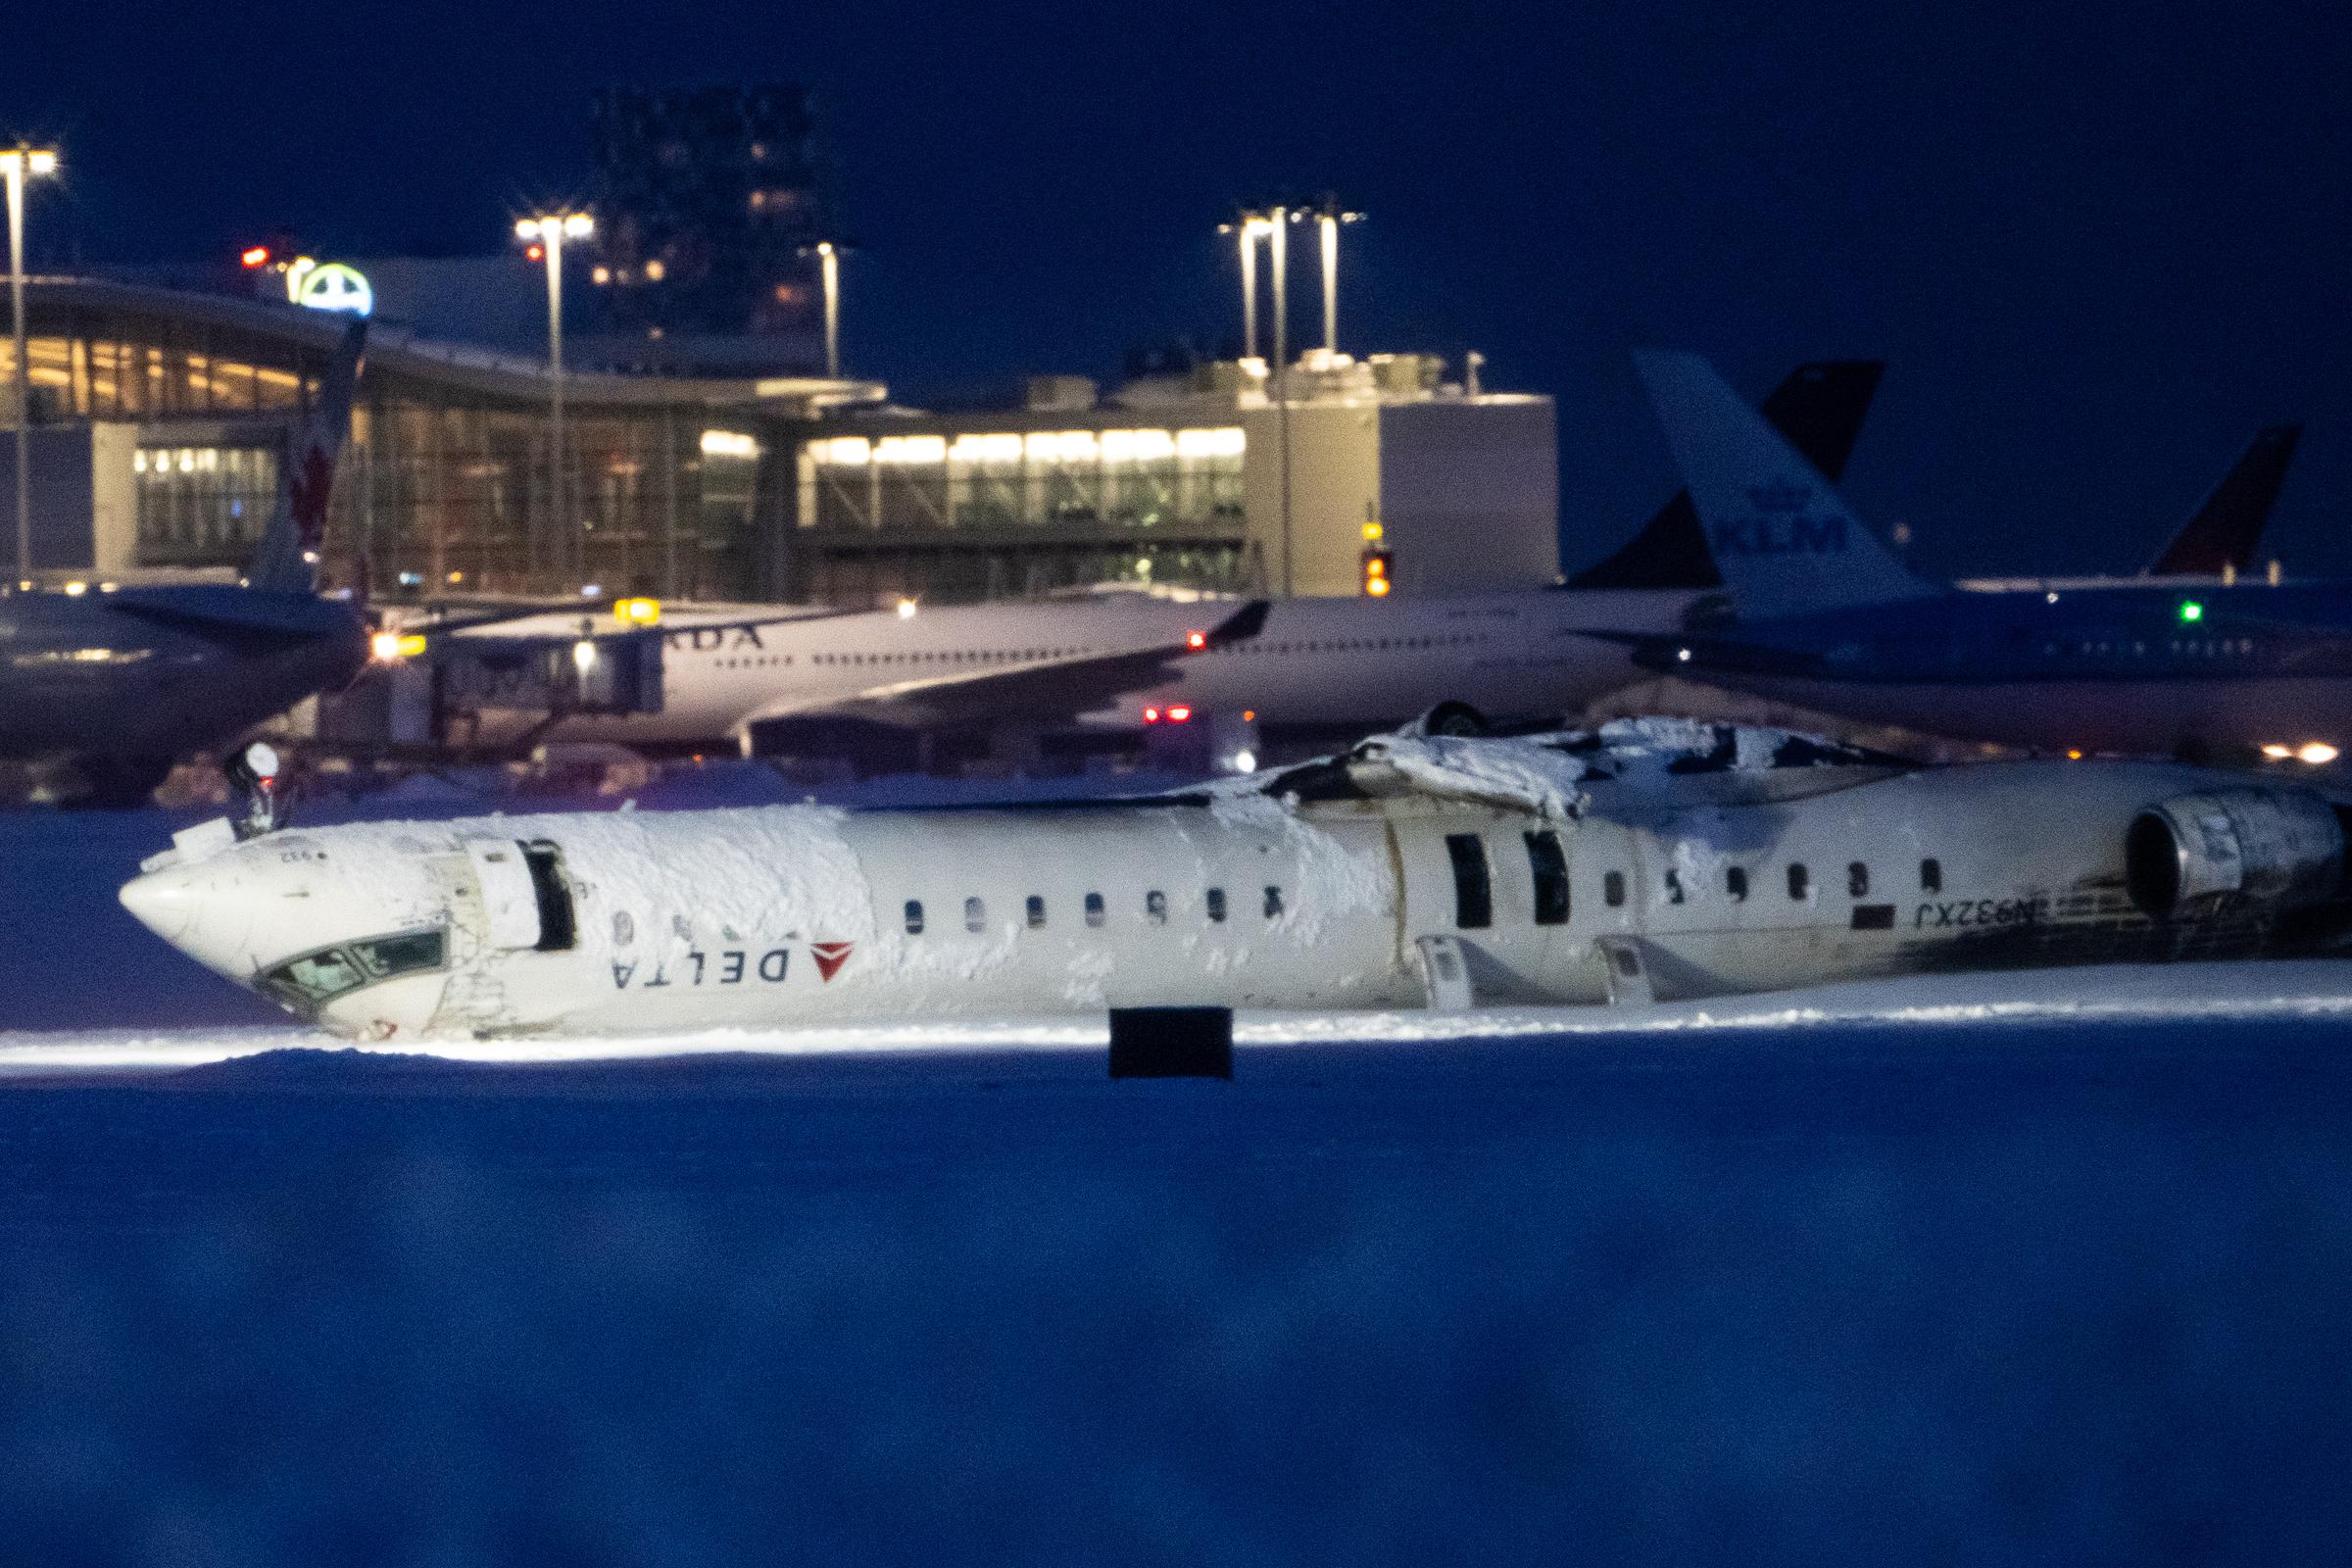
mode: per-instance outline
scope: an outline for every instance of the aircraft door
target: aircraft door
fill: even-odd
[[[465,848],[479,889],[487,923],[486,937],[491,946],[506,949],[531,949],[541,942],[540,906],[522,847],[514,840],[466,840]]]
[[[1405,943],[1441,936],[1457,944],[1477,1004],[1546,1000],[1555,993],[1546,980],[1548,951],[1565,933],[1570,895],[1566,882],[1566,848],[1559,827],[1529,816],[1499,813],[1489,817],[1454,816],[1396,823],[1396,841],[1405,888]]]
[[[1590,817],[1559,832],[1568,859],[1569,888],[1568,920],[1550,929],[1552,939],[1545,953],[1545,983],[1550,994],[1562,1000],[1594,1003],[1614,1000],[1623,988],[1611,980],[1610,959],[1598,944],[1609,941],[1638,943],[1646,929],[1646,900],[1656,891],[1649,882],[1641,835],[1611,821]],[[1531,849],[1531,855],[1543,856],[1542,849]]]

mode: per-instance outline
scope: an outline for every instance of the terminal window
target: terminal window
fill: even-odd
[[[277,504],[279,456],[262,447],[144,447],[133,453],[133,488],[138,556],[144,565],[233,565],[243,564],[266,529]]]

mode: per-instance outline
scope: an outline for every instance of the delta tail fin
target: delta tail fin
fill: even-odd
[[[1761,405],[1761,416],[1833,483],[1841,476],[1884,372],[1882,361],[1812,362],[1795,368]],[[1571,589],[1704,589],[1721,587],[1723,581],[1710,556],[1688,489],[1678,492],[1632,540],[1605,559],[1567,580]]]
[[[348,432],[357,382],[363,368],[367,322],[357,318],[345,332],[320,383],[318,397],[308,417],[293,426],[281,466],[278,505],[245,574],[249,588],[267,592],[306,594],[316,591],[315,557],[321,543],[334,471]]]
[[[1703,358],[1690,353],[1637,353],[1637,365],[1687,484],[1707,545],[1740,618],[1764,618],[1938,594],[1944,590],[1911,573],[1851,511],[1827,478],[1729,386]]]
[[[2240,457],[2143,574],[2217,576],[2248,570],[2292,460],[2303,426],[2297,421],[2260,430]]]

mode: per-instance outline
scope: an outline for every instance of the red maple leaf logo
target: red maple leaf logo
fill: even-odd
[[[317,547],[323,537],[326,508],[335,466],[321,446],[309,446],[287,481],[289,502],[299,540],[306,549]]]
[[[809,950],[822,981],[829,982],[850,956],[854,944],[846,941],[812,943]]]

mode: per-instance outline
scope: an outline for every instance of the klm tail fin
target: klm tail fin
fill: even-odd
[[[318,399],[309,416],[292,429],[281,468],[278,506],[245,575],[249,586],[260,591],[308,594],[316,590],[316,572],[309,558],[316,555],[322,539],[327,506],[336,465],[348,431],[357,382],[364,364],[366,320],[352,321],[322,378]]]
[[[2225,571],[2243,572],[2249,567],[2292,459],[2302,428],[2301,423],[2287,423],[2260,431],[2230,470],[2142,575],[2222,575]]]
[[[1764,416],[1800,454],[1833,482],[1840,477],[1885,369],[1883,361],[1811,362],[1796,368],[1760,406]],[[1567,580],[1571,589],[1704,589],[1721,587],[1722,578],[1710,557],[1688,489],[1678,492],[1632,540],[1605,559]]]
[[[1937,594],[1943,590],[1910,573],[1851,511],[1822,473],[1728,386],[1705,360],[1693,354],[1638,353],[1637,364],[1687,483],[1707,544],[1741,618],[1761,618]]]

